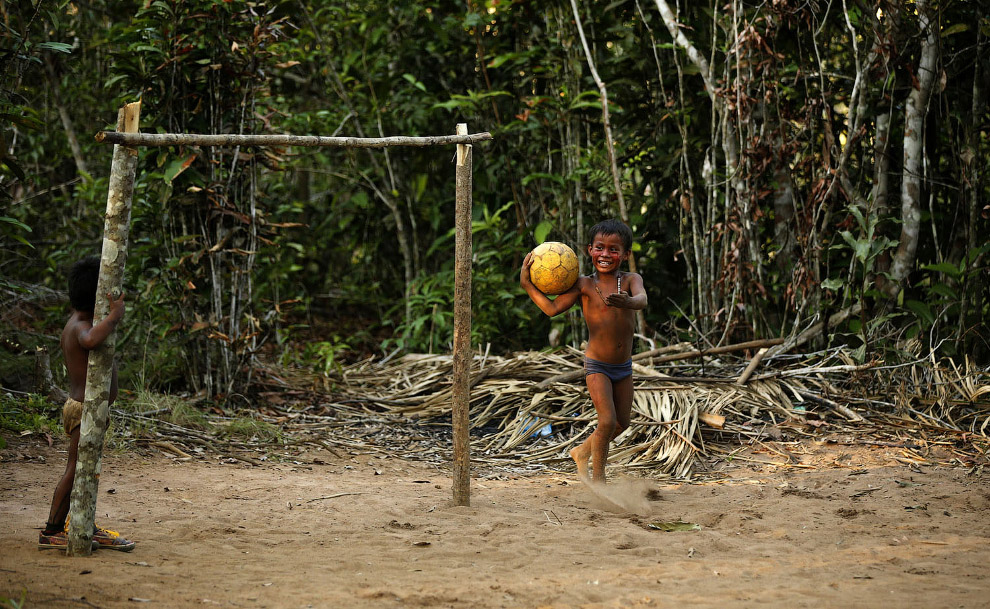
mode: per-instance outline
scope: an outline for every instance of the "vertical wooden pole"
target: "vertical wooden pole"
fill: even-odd
[[[453,353],[452,424],[453,432],[453,500],[455,505],[470,506],[469,404],[470,400],[471,333],[472,195],[472,147],[468,145],[457,145],[456,164],[454,324]],[[456,130],[457,135],[467,135],[467,124],[457,123]]]
[[[89,353],[84,406],[82,414],[76,469],[70,501],[70,523],[67,553],[73,556],[90,556],[103,445],[109,414],[109,401],[116,333],[112,333],[102,345]],[[109,185],[101,263],[94,314],[94,322],[103,319],[109,313],[108,292],[119,296],[127,248],[134,182],[138,158],[137,149],[117,144],[114,148]],[[123,106],[119,111],[117,130],[136,133],[139,129],[140,101]]]

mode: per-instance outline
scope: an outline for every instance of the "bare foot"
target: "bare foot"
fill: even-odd
[[[588,469],[589,469],[590,450],[586,449],[583,444],[582,445],[574,448],[569,451],[569,455],[574,461],[576,465],[578,475],[581,481],[586,483],[590,482]]]

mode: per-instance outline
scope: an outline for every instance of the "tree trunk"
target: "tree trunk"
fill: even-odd
[[[892,282],[887,286],[886,293],[891,298],[896,297],[914,266],[920,232],[922,185],[922,132],[930,94],[932,89],[938,56],[938,31],[930,18],[928,0],[918,0],[916,4],[920,30],[924,37],[917,74],[918,86],[912,89],[908,97],[905,112],[903,155],[903,175],[901,185],[901,216],[902,226],[899,244],[891,265],[890,274]]]
[[[791,175],[791,170],[788,159],[793,157],[784,147],[785,123],[770,104],[764,102],[763,106],[774,148],[772,166],[773,176],[774,242],[778,248],[772,262],[783,278],[792,269],[798,254],[798,243],[796,235],[795,216],[796,205],[794,184]]]
[[[980,127],[986,104],[985,87],[985,72],[981,52],[984,42],[982,30],[978,28],[971,102],[970,122],[966,130],[966,144],[962,156],[963,191],[968,213],[968,225],[966,231],[967,250],[964,256],[966,264],[962,271],[965,278],[964,290],[960,308],[958,336],[963,339],[963,352],[979,357],[976,352],[983,343],[978,336],[971,336],[967,328],[983,328],[982,275],[980,270],[986,255],[973,256],[976,250],[986,242],[986,235],[978,235],[978,226],[981,209],[980,204],[982,164],[977,160],[987,158],[980,154]],[[968,311],[972,307],[972,320]],[[984,22],[981,15],[980,23]]]
[[[714,89],[712,85],[712,75],[707,61],[703,56],[684,35],[680,29],[675,15],[666,0],[655,0],[666,27],[677,45],[683,48],[691,61],[699,70],[706,87],[706,91],[711,101],[715,101]]]
[[[883,219],[887,217],[889,212],[889,171],[890,159],[889,152],[890,112],[885,112],[877,115],[875,121],[873,187],[872,192],[873,209],[878,219]],[[872,280],[880,291],[885,293],[890,283],[886,274],[889,270],[891,261],[890,250],[885,250],[879,254],[876,261]]]
[[[571,4],[577,29],[584,51],[586,60],[593,78],[599,91],[602,108],[602,117],[611,171],[618,205],[621,218],[628,223],[628,216],[622,191],[620,175],[618,171],[615,155],[614,142],[612,135],[608,105],[608,98],[606,86],[597,72],[593,58],[585,36],[576,0],[571,0]]]
[[[67,553],[74,556],[90,556],[104,436],[107,425],[116,333],[111,333],[101,345],[89,353],[84,405],[82,415],[76,468],[70,503],[71,520]],[[101,263],[94,314],[94,322],[101,320],[109,313],[108,293],[119,294],[127,251],[132,198],[138,157],[137,150],[123,146],[115,146],[110,176]],[[125,105],[119,112],[117,128],[121,131],[135,132],[139,129],[140,101]]]
[[[48,351],[46,348],[40,346],[35,349],[35,392],[46,397],[52,402],[56,404],[63,404],[68,396],[67,393],[55,384],[53,378],[50,366],[50,359]]]
[[[52,93],[52,97],[62,123],[71,152],[77,168],[77,172],[82,175],[89,175],[88,168],[80,147],[73,124],[61,96],[59,89],[60,84],[54,67],[50,59],[46,56],[44,63],[48,74]]]
[[[685,192],[682,185],[680,196],[682,209],[690,218],[691,235],[684,249],[689,264],[689,279],[691,274],[691,262],[697,273],[690,283],[694,286],[692,297],[695,309],[694,314],[705,323],[711,323],[717,309],[714,300],[717,265],[720,258],[715,251],[716,231],[712,230],[715,223],[715,182],[714,169],[716,165],[713,153],[709,149],[705,154],[702,172],[707,194],[707,209],[693,202],[693,192]],[[681,31],[677,18],[666,0],[654,0],[665,25],[675,44],[684,50],[692,64],[698,69],[713,109],[712,145],[715,146],[719,136],[717,124],[723,113],[720,99],[716,96],[712,82],[713,76],[708,62]],[[683,72],[675,52],[675,62],[677,66],[681,109],[685,108]],[[686,153],[681,158],[682,171],[688,171]],[[686,135],[681,135],[685,143],[685,150],[688,149]]]
[[[628,212],[625,203],[621,183],[621,176],[618,169],[608,106],[608,96],[606,86],[597,72],[593,58],[585,36],[576,0],[571,0],[571,5],[580,39],[584,50],[586,59],[593,78],[600,92],[603,126],[606,138],[607,149],[619,213],[623,222],[630,224]],[[645,317],[642,310],[636,310],[637,331],[641,334],[645,331]],[[635,256],[631,251],[628,260],[631,273],[638,272]]]

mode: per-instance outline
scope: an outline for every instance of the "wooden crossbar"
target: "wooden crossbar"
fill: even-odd
[[[190,145],[223,147],[246,146],[276,146],[382,148],[403,146],[408,147],[423,147],[441,145],[467,145],[492,140],[492,135],[488,132],[472,134],[433,136],[394,136],[379,138],[281,135],[221,134],[153,133],[130,133],[118,131],[100,131],[94,136],[97,142],[135,147],[156,147]]]

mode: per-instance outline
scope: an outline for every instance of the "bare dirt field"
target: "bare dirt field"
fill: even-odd
[[[68,558],[61,551],[36,549],[38,532],[46,517],[53,487],[64,466],[64,443],[48,444],[35,438],[9,437],[0,464],[0,594],[11,607],[445,607],[468,608],[523,607],[990,607],[990,481],[981,468],[919,467],[897,462],[895,448],[842,446],[809,441],[774,449],[794,456],[795,468],[736,461],[723,466],[724,479],[692,484],[653,480],[617,472],[608,491],[618,506],[594,494],[576,480],[572,467],[526,474],[476,467],[470,507],[452,507],[450,473],[429,464],[381,455],[308,455],[306,464],[281,463],[255,466],[212,458],[183,462],[157,454],[105,455],[96,521],[138,542],[131,554],[102,550],[87,558]],[[650,525],[675,520],[701,525],[697,530],[663,532]]]

